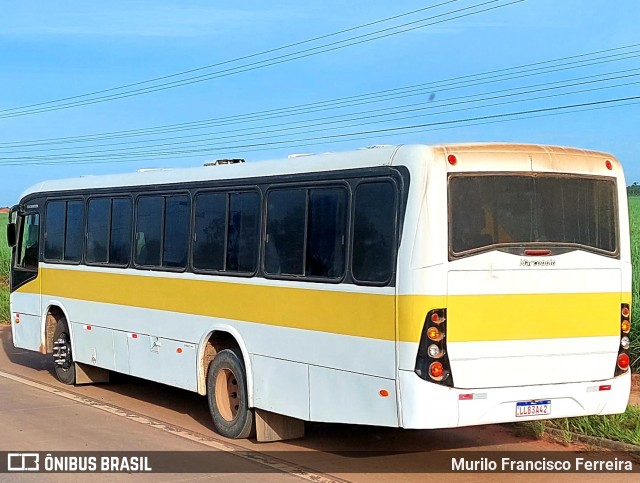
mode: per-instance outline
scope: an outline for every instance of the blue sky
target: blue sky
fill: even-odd
[[[640,103],[597,105],[608,108],[502,122],[449,124],[319,140],[310,138],[389,129],[640,96],[640,57],[632,55],[640,46],[617,52],[626,54],[608,62],[509,79],[499,75],[484,84],[456,85],[449,81],[412,96],[355,106],[240,123],[221,122],[198,130],[171,130],[149,137],[120,137],[90,142],[18,147],[16,143],[138,129],[247,114],[421,84],[640,43],[640,2],[633,0],[530,0],[318,55],[154,93],[72,108],[6,118],[6,110],[123,85],[238,58],[445,2],[441,0],[365,1],[244,1],[236,7],[216,1],[78,1],[53,2],[0,0],[0,206],[14,204],[24,189],[40,180],[81,175],[134,171],[139,168],[197,166],[210,159],[232,156],[255,160],[284,156],[291,153],[337,151],[375,144],[499,141],[569,145],[612,152],[624,165],[628,182],[640,181]],[[388,22],[298,47],[307,48],[435,15],[444,15],[489,0],[460,0]],[[127,162],[127,156],[91,158],[83,154],[108,149],[132,149],[155,143],[165,145],[151,150],[171,153]],[[504,96],[506,89],[523,89],[531,93],[505,98],[516,102],[498,105],[466,104],[451,99]],[[191,154],[174,152],[193,148],[183,142],[203,140]],[[305,139],[289,144],[255,146],[266,142]],[[475,10],[507,4],[511,0],[497,0]],[[563,89],[542,91],[542,87],[568,85]],[[312,124],[320,126],[295,131],[290,128]],[[281,130],[278,135],[250,133]],[[381,111],[398,113],[388,117],[380,116]],[[353,119],[340,125],[339,119]]]

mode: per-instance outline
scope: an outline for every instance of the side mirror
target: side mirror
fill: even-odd
[[[8,224],[7,225],[7,242],[9,246],[9,247],[13,247],[16,245],[17,241],[17,235],[16,224],[14,223],[10,223]]]

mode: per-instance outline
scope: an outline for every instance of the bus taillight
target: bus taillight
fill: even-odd
[[[430,364],[429,370],[429,374],[432,379],[436,380],[440,380],[444,374],[444,369],[441,363],[439,362],[434,362]]]
[[[451,373],[446,346],[446,309],[433,309],[426,316],[418,351],[415,371],[418,376],[427,381],[453,387],[453,379]]]
[[[626,371],[629,366],[630,361],[629,356],[625,353],[621,353],[618,357],[617,365],[621,370]]]
[[[629,353],[630,343],[629,334],[631,325],[630,318],[630,309],[629,304],[621,304],[621,324],[620,343],[614,376],[618,376],[627,372],[630,364],[630,358]]]

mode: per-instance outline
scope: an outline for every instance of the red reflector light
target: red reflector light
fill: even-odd
[[[435,362],[430,365],[429,370],[431,376],[435,379],[442,377],[443,373],[443,367],[441,363],[439,362]]]
[[[134,339],[138,337],[138,335],[136,334],[132,334],[132,338],[134,338]]]
[[[619,368],[624,370],[628,368],[629,366],[630,360],[628,354],[624,353],[623,353],[618,356],[618,366]]]
[[[610,160],[606,160],[605,163],[605,165],[608,170],[612,170],[613,166]]]
[[[473,398],[473,394],[460,394],[459,396],[459,400],[472,400]]]
[[[524,254],[528,256],[547,256],[551,254],[551,250],[526,250],[525,249]]]
[[[92,325],[91,327],[90,325],[86,327],[88,331],[89,330],[92,330]]]
[[[450,165],[456,165],[457,163],[457,158],[455,155],[451,154],[449,155],[448,155],[447,159]]]
[[[599,391],[606,391],[611,390],[611,385],[603,385],[599,386]]]
[[[621,311],[621,315],[626,318],[628,318],[630,314],[630,310],[627,306],[623,307]]]
[[[439,318],[438,314],[434,312],[431,316],[431,321],[435,323],[437,323],[439,322]]]

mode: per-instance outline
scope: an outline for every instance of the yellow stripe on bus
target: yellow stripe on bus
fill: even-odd
[[[447,335],[450,341],[530,340],[535,339],[581,337],[620,336],[620,315],[621,293],[589,293],[529,295],[491,295],[455,297],[449,297],[448,316],[454,321]]]
[[[42,269],[42,293],[66,298],[197,315],[209,316],[257,323],[395,341],[395,329],[394,325],[395,303],[393,295],[380,295],[327,291],[223,282],[212,280],[201,280],[66,270]]]
[[[554,338],[620,336],[620,303],[631,299],[631,293],[612,292],[608,293],[575,293],[537,294],[461,295],[441,297],[439,303],[434,304],[434,296],[400,296],[399,327],[399,341],[419,341],[426,314],[431,308],[447,307],[447,341],[452,342],[526,340]]]
[[[19,288],[20,293],[38,293],[40,282],[43,294],[71,299],[213,317],[391,341],[396,340],[395,318],[398,322],[398,340],[405,342],[419,342],[427,311],[436,308],[447,308],[447,339],[451,342],[519,340],[620,335],[619,318],[620,302],[630,302],[631,293],[605,293],[434,296],[430,295],[400,295],[396,304],[394,295],[318,290],[222,282],[215,280],[201,280],[53,269],[42,269],[40,278]]]

